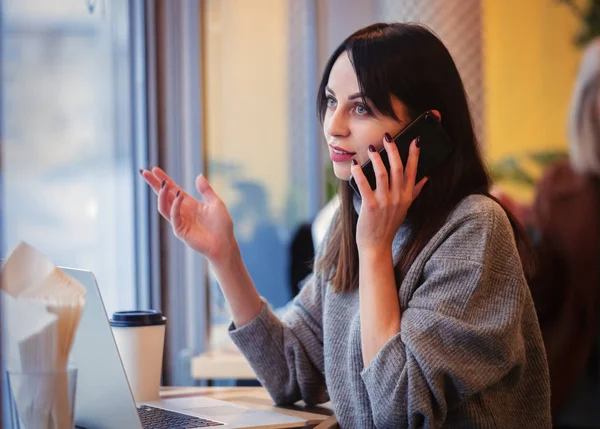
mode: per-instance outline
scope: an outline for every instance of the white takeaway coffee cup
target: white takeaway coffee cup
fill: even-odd
[[[145,402],[159,399],[160,383],[162,367],[164,344],[166,323],[166,319],[160,312],[153,310],[139,310],[137,311],[125,311],[115,312],[110,322],[114,337],[122,360],[132,393],[136,402]]]

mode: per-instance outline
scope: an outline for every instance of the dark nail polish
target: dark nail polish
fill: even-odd
[[[143,171],[143,169],[139,169],[139,172],[142,176],[143,174],[144,169]]]
[[[176,193],[176,197],[180,197],[179,196],[181,192],[181,190],[180,190]]]
[[[353,165],[357,165],[358,164],[356,160],[354,159],[353,158],[351,162],[352,164]]]
[[[151,165],[152,166],[149,166],[148,170],[152,172],[153,168],[155,167]]]
[[[369,151],[371,152],[375,152],[375,147],[373,145],[369,145]]]
[[[392,138],[390,134],[386,132],[384,136],[384,137],[387,142],[391,142],[392,140]]]
[[[420,148],[420,136],[416,138],[416,147],[419,148]]]
[[[166,184],[166,180],[163,180],[162,185],[161,183],[161,188],[164,188]]]

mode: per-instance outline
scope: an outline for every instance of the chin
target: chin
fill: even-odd
[[[349,167],[336,166],[334,163],[333,171],[335,176],[339,179],[343,181],[349,181],[351,176],[351,171]]]

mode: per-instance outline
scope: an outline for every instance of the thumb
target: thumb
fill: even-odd
[[[209,203],[220,200],[218,196],[208,182],[204,175],[200,174],[196,179],[196,187],[198,191],[205,199],[207,203]]]

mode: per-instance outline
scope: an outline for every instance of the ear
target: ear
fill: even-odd
[[[441,120],[441,115],[439,111],[437,110],[431,110],[431,112],[439,119],[437,120]]]

